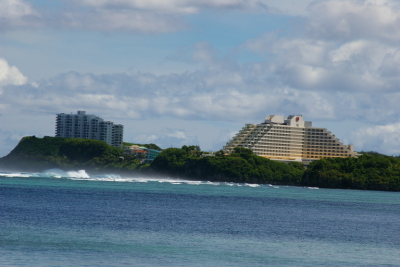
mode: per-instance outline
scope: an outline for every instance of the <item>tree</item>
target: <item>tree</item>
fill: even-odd
[[[216,152],[215,155],[217,157],[225,157],[225,154],[223,150],[220,150]]]
[[[250,155],[254,155],[253,151],[250,149],[249,149],[242,147],[235,147],[234,149],[234,153],[233,151],[232,156],[237,156],[242,157],[248,159],[252,156]]]
[[[185,150],[177,148],[169,148],[162,151],[152,162],[149,169],[159,173],[165,173],[165,174],[178,176],[182,174],[184,169],[184,165],[185,165],[188,154]]]
[[[188,146],[184,145],[183,147],[182,145],[182,150],[186,151],[187,153],[191,155],[200,156],[202,154],[199,146],[198,145],[194,145]]]
[[[149,149],[152,149],[161,151],[162,149],[158,146],[155,144],[152,143],[148,144],[143,145]]]

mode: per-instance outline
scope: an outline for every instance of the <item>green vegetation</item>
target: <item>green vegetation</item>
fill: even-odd
[[[139,160],[132,156],[126,156],[122,158],[122,150],[111,146],[102,141],[87,139],[51,137],[37,138],[33,136],[22,138],[18,145],[6,156],[0,159],[0,168],[23,171],[41,171],[52,168],[58,168],[67,170],[74,169],[84,169],[94,171],[108,170],[109,171],[118,170],[122,171],[131,170],[142,167]]]
[[[123,146],[126,147],[134,145],[136,145],[145,147],[149,149],[153,149],[161,151],[162,149],[158,146],[157,145],[152,143],[148,144],[139,144],[133,143],[123,142]]]
[[[329,188],[358,189],[394,191],[400,191],[400,158],[392,157],[376,153],[365,153],[357,158],[326,158],[312,162],[306,171],[303,180],[303,184],[309,186],[315,186]]]
[[[231,155],[227,156],[220,151],[216,153],[214,157],[202,157],[192,153],[186,149],[169,148],[163,151],[153,162],[149,167],[149,171],[174,177],[179,177],[191,179],[231,182],[264,183],[306,186],[328,188],[359,189],[393,191],[400,191],[400,158],[387,156],[374,152],[363,152],[359,158],[326,158],[312,162],[306,170],[301,163],[295,162],[287,164],[274,161],[254,155],[251,150],[238,147]]]
[[[304,172],[304,166],[295,164],[287,164],[274,161],[255,155],[251,150],[243,148],[236,148],[234,153],[230,156],[226,156],[221,153],[213,157],[202,157],[197,155],[184,147],[184,149],[172,148],[165,149],[150,165],[149,170],[155,173],[175,177],[179,177],[191,179],[231,182],[256,183],[263,183],[284,184],[299,185]]]
[[[218,151],[214,155],[201,151],[199,146],[184,146],[180,148],[169,148],[162,151],[151,164],[141,164],[139,159],[132,156],[123,155],[123,151],[100,141],[87,139],[51,137],[37,138],[33,136],[22,138],[18,145],[7,156],[0,159],[0,169],[24,171],[41,171],[52,168],[58,168],[66,170],[72,170],[84,169],[90,172],[100,172],[109,171],[117,173],[131,175],[140,172],[140,175],[159,175],[177,178],[229,182],[252,183],[264,183],[332,188],[400,191],[400,158],[387,156],[374,152],[361,152],[361,156],[357,158],[326,158],[312,162],[306,170],[302,164],[295,162],[287,164],[274,161],[255,155],[251,150],[239,147],[230,155],[225,155],[222,151]],[[137,144],[151,148],[160,148],[153,144],[145,145]],[[133,145],[128,142],[124,145]]]

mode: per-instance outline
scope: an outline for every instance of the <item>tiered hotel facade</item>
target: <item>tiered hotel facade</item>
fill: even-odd
[[[306,164],[312,161],[327,157],[356,157],[357,153],[353,151],[353,145],[345,145],[338,140],[332,133],[323,128],[316,128],[312,127],[312,122],[308,121],[304,121],[302,115],[291,115],[284,119],[283,116],[271,115],[266,118],[264,122],[259,124],[246,124],[223,148],[224,152],[228,154],[232,153],[234,148],[239,146],[251,149],[257,155],[265,157],[274,160],[287,161],[285,162],[296,161]]]
[[[78,111],[77,114],[66,114],[62,113],[57,115],[56,120],[56,137],[82,138],[87,139],[93,139],[97,140],[104,141],[110,145],[121,148],[123,140],[123,125],[112,123],[114,122],[106,121],[94,115],[87,115],[85,111]]]

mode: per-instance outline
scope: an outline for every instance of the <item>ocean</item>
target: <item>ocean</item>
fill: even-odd
[[[400,266],[400,192],[363,191],[249,184],[219,183],[161,178],[125,178],[111,174],[92,176],[83,171],[66,172],[59,170],[49,170],[42,173],[18,173],[0,172],[0,266],[318,266]]]

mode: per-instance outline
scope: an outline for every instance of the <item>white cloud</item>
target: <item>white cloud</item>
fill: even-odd
[[[106,118],[121,118],[133,120],[156,119],[164,116],[187,121],[203,121],[260,122],[267,114],[302,114],[309,120],[357,120],[383,123],[397,118],[400,93],[394,92],[367,94],[357,91],[321,91],[307,90],[280,85],[274,82],[271,74],[264,69],[266,65],[254,64],[225,69],[205,68],[201,71],[180,74],[158,75],[147,73],[100,75],[75,73],[71,72],[32,84],[6,86],[0,101],[3,110],[12,106],[15,114],[37,113],[54,114],[61,112],[72,112],[83,109]],[[200,144],[195,132],[190,134],[187,130],[178,130],[172,128],[155,133],[148,133],[136,139],[138,142],[153,143],[164,147]],[[208,83],[204,82],[210,77],[222,77],[221,72],[225,78],[239,73],[242,79],[229,82]],[[220,149],[227,140],[222,140],[231,134],[231,130],[213,141],[215,149]],[[355,143],[358,150],[367,146],[362,143]],[[361,140],[368,140],[367,135],[360,135]],[[141,131],[134,127],[134,131]]]
[[[69,73],[54,77],[49,80],[18,86],[9,86],[4,91],[0,100],[0,105],[14,107],[15,112],[20,113],[35,111],[53,113],[74,111],[82,108],[89,109],[94,113],[102,114],[106,113],[113,117],[137,119],[152,118],[167,116],[184,119],[207,120],[243,121],[252,118],[263,118],[270,112],[279,114],[300,113],[313,118],[321,118],[333,119],[353,117],[371,119],[373,113],[375,122],[381,117],[376,114],[391,116],[397,111],[397,100],[400,100],[400,93],[365,95],[359,95],[353,92],[322,92],[302,90],[289,87],[266,87],[264,80],[269,78],[268,73],[257,82],[252,79],[252,72],[240,71],[244,79],[229,84],[217,83],[208,84],[204,82],[210,76],[219,74],[213,70],[180,74],[163,75],[159,76],[139,73],[130,75],[126,74],[104,75]],[[229,72],[223,70],[224,75],[229,76]],[[151,80],[151,83],[143,83],[143,80]],[[250,86],[252,90],[246,89]]]
[[[160,129],[160,132],[156,134],[148,134],[150,135],[143,134],[138,136],[134,138],[136,141],[144,144],[149,143],[154,143],[162,148],[177,147],[181,147],[184,145],[199,145],[199,141],[196,135],[188,133],[185,129],[176,130],[168,128]]]
[[[20,0],[2,0],[0,3],[0,30],[17,27],[30,27],[39,25],[37,20],[40,16],[38,12],[29,4],[24,1]]]
[[[313,65],[320,65],[325,63],[327,59],[327,54],[329,51],[337,46],[335,42],[309,38],[307,36],[295,37],[290,36],[280,37],[275,34],[268,33],[262,36],[249,40],[245,43],[244,47],[254,52],[261,54],[267,54],[271,56],[271,61],[276,62],[289,61],[292,63],[297,63]]]
[[[3,18],[12,19],[19,18],[25,16],[30,15],[35,13],[30,5],[20,0],[2,0],[0,4],[0,17]]]
[[[159,145],[159,141],[158,143],[157,141],[160,137],[155,134],[140,134],[140,135],[133,137],[135,143],[136,142],[142,144],[149,144],[151,143]],[[125,141],[128,142],[132,142],[133,140],[127,140],[127,136],[125,136]],[[165,148],[167,147],[162,147]],[[132,138],[131,136],[130,138]]]
[[[358,150],[362,150],[367,151],[371,150],[385,153],[391,155],[400,155],[400,134],[399,136],[400,128],[400,122],[395,123],[381,126],[368,127],[360,129],[353,134],[354,143]]]
[[[307,8],[310,4],[311,3],[315,1],[316,0],[287,0],[283,1],[271,0],[262,0],[263,3],[267,5],[272,9],[275,10],[280,13],[288,14],[297,16],[301,15],[303,16],[307,14]]]
[[[0,58],[0,86],[11,85],[22,85],[26,83],[27,82],[27,78],[19,71],[17,67],[13,66],[10,66],[7,61],[3,58]]]
[[[400,64],[399,49],[396,40],[400,39],[400,2],[386,0],[382,1],[362,0],[328,0],[314,2],[309,8],[309,12],[304,21],[295,33],[280,37],[276,34],[270,33],[247,42],[245,46],[252,51],[268,56],[270,65],[265,68],[277,77],[277,82],[295,89],[320,91],[369,92],[397,91],[400,83]],[[306,31],[301,30],[304,27]]]
[[[90,109],[90,113],[129,120],[153,120],[165,117],[187,122],[260,122],[267,114],[303,114],[307,120],[324,122],[345,120],[371,124],[389,125],[363,128],[352,136],[357,150],[377,150],[388,153],[398,153],[398,140],[395,134],[399,127],[400,50],[397,44],[400,39],[399,4],[393,1],[356,1],[329,0],[315,2],[303,18],[296,18],[297,26],[283,33],[270,33],[251,40],[237,50],[249,50],[261,55],[256,63],[240,64],[224,56],[211,45],[212,41],[194,43],[192,55],[185,57],[194,67],[184,73],[159,75],[150,72],[120,73],[105,75],[85,74],[70,72],[29,84],[25,76],[15,67],[0,58],[0,83],[2,90],[0,101],[0,111],[12,106],[17,114],[35,113],[54,114],[60,112],[73,112],[79,109]],[[67,13],[59,13],[61,19],[56,24],[80,29],[104,31],[172,32],[186,27],[184,21],[187,16],[205,9],[252,9],[261,3],[257,1],[202,1],[181,0],[169,1],[107,0],[91,1],[74,1]],[[197,144],[197,136],[186,128],[177,127],[146,133],[137,138],[145,143],[154,142],[164,147]],[[27,5],[9,21],[23,21],[37,12]],[[224,144],[233,132],[229,129],[221,134],[214,142],[219,145]],[[284,9],[287,3],[274,6]],[[21,0],[15,3],[25,4]]]
[[[74,1],[75,5],[67,12],[61,14],[59,23],[64,26],[82,29],[110,32],[119,31],[126,31],[152,33],[167,33],[189,28],[183,17],[200,11],[206,9],[231,10],[260,12],[264,12],[268,10],[267,6],[260,1],[256,0],[207,0],[203,1],[187,0],[118,0],[101,0],[97,1],[91,0],[86,0],[82,1]]]
[[[90,30],[104,31],[108,32],[117,31],[130,31],[139,32],[162,33],[170,32],[186,28],[185,23],[175,16],[168,16],[147,11],[127,10],[99,9],[101,10],[92,10],[88,12],[79,12],[81,11],[68,12],[63,14],[64,22],[68,27]]]
[[[309,7],[310,14],[308,18],[307,31],[312,36],[328,39],[340,39],[344,40],[355,39],[368,39],[381,38],[392,41],[400,40],[400,4],[398,1],[384,0],[330,0],[326,1],[317,1]]]
[[[181,139],[186,139],[187,137],[185,132],[181,130],[176,130],[178,131],[175,131],[171,133],[170,132],[167,136],[176,138]]]
[[[265,68],[274,75],[279,83],[303,90],[334,91],[361,91],[368,92],[397,91],[400,80],[399,64],[400,60],[398,47],[390,42],[357,39],[344,42],[340,39],[336,41],[324,41],[317,39],[313,39],[308,36],[296,37],[292,39],[288,36],[282,37],[267,35],[246,42],[245,47],[262,55],[268,55],[269,59]]]
[[[100,8],[128,8],[142,10],[150,10],[162,13],[180,13],[189,14],[199,12],[200,9],[207,8],[232,9],[258,9],[262,8],[267,9],[266,5],[261,2],[263,1],[251,0],[205,0],[201,1],[191,0],[84,0],[77,2],[85,5]]]
[[[185,20],[185,16],[200,12],[207,9],[218,10],[235,10],[241,12],[266,12],[270,9],[261,1],[257,0],[207,0],[203,1],[189,0],[100,0],[66,1],[57,7],[50,8],[39,5],[34,8],[27,1],[21,0],[4,0],[0,2],[0,30],[8,30],[16,28],[30,28],[34,27],[55,28],[70,28],[82,30],[109,32],[121,31],[147,33],[167,33],[186,29],[189,27]]]

